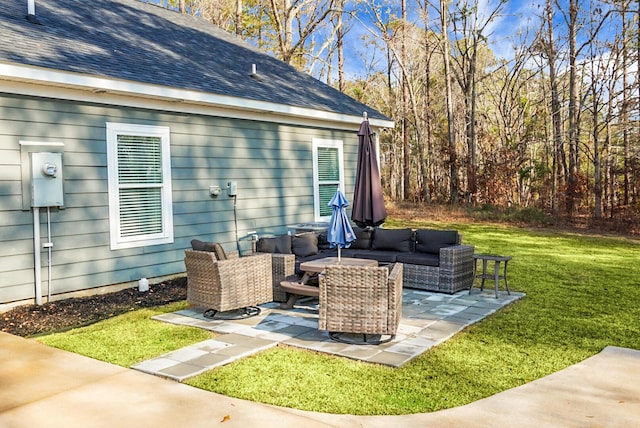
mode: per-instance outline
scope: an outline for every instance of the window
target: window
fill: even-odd
[[[111,249],[119,249],[161,244],[173,242],[173,235],[169,128],[164,127],[114,123],[107,123],[107,152]]]
[[[332,209],[328,204],[338,188],[344,189],[343,153],[342,141],[314,139],[313,144],[314,186],[314,205],[315,221],[329,220],[332,213]]]

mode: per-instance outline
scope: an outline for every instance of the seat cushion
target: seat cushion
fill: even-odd
[[[403,253],[397,255],[396,261],[401,263],[417,265],[439,267],[439,256],[434,254],[426,253]]]
[[[363,258],[361,259],[375,260],[381,263],[392,263],[396,261],[397,257],[400,253],[396,251],[372,250],[354,250],[349,253],[348,257]]]
[[[440,249],[457,244],[458,233],[455,230],[451,231],[429,230],[421,229],[416,231],[416,252],[435,254],[439,255]]]
[[[408,228],[406,229],[375,229],[372,240],[371,249],[376,250],[382,250],[404,252],[412,252],[412,239],[413,233],[412,229]]]

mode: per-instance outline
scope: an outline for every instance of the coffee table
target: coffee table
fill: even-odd
[[[287,302],[280,305],[281,309],[292,309],[295,303],[299,297],[304,296],[319,297],[319,290],[318,286],[308,284],[309,279],[313,276],[324,271],[327,266],[337,264],[348,266],[378,266],[378,262],[374,260],[353,258],[341,257],[340,262],[337,257],[328,257],[301,263],[300,268],[303,272],[303,277],[299,280],[286,279],[280,283],[281,288],[289,295]]]

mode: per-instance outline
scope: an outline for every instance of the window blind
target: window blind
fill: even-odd
[[[162,186],[163,182],[162,165],[162,142],[160,137],[150,136],[118,135],[117,140],[118,172],[118,178],[120,210],[120,232],[122,237],[127,237],[163,233],[162,211]]]
[[[318,169],[318,174],[319,208],[321,216],[330,216],[333,210],[328,205],[331,199],[335,193],[340,183],[340,176],[339,153],[337,148],[329,147],[318,147],[317,155]]]

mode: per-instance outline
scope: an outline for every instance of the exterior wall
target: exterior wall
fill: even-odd
[[[51,210],[52,274],[53,294],[63,293],[134,281],[142,277],[154,278],[184,272],[183,252],[193,238],[221,242],[226,250],[236,250],[236,223],[242,251],[251,247],[247,232],[256,231],[260,234],[285,233],[287,225],[313,220],[313,187],[312,138],[343,140],[344,144],[346,197],[351,198],[357,155],[357,128],[350,132],[253,121],[153,111],[5,95],[0,94],[0,284],[0,304],[34,298],[33,212],[22,210],[20,141],[55,142],[64,144],[64,186],[65,208]],[[174,243],[161,245],[112,251],[109,246],[109,220],[106,142],[106,122],[170,126],[173,199]],[[216,198],[209,196],[209,185],[225,186],[230,179],[238,182],[238,193],[235,210],[233,198],[228,197],[225,190]],[[47,251],[42,251],[42,290],[47,295]],[[41,209],[40,219],[42,243],[47,239],[47,209]]]

